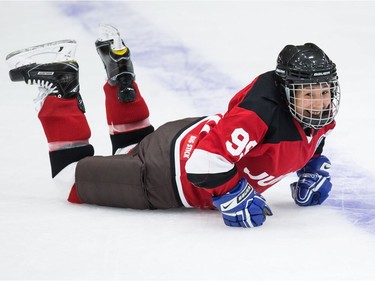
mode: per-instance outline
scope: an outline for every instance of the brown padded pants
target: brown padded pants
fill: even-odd
[[[84,203],[106,206],[139,209],[158,209],[177,208],[182,206],[181,202],[174,184],[174,167],[170,167],[173,160],[172,144],[181,131],[201,119],[199,118],[188,118],[164,124],[152,133],[148,135],[135,147],[131,153],[125,155],[103,156],[97,156],[87,157],[79,161],[76,170],[76,186],[79,197]]]

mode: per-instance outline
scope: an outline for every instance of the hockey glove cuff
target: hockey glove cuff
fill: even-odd
[[[248,182],[243,177],[239,182],[231,191],[221,196],[217,196],[213,197],[213,204],[218,210],[222,212],[222,216],[225,224],[229,226],[246,228],[255,227],[262,225],[266,219],[266,216],[271,216],[272,212],[262,195],[258,194]]]
[[[297,205],[302,206],[308,206],[320,204],[324,202],[328,197],[332,187],[330,180],[330,175],[327,170],[330,168],[331,164],[327,157],[323,156],[321,156],[312,159],[300,170],[296,172],[299,177],[299,181],[295,182],[290,185],[293,199]]]

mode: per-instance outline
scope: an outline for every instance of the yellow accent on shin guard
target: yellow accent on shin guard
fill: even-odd
[[[126,46],[124,49],[118,50],[112,50],[113,53],[117,55],[121,55],[120,56],[125,54],[127,52],[128,48]]]

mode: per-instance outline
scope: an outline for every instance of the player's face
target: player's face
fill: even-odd
[[[325,83],[321,83],[319,84],[314,84],[304,85],[295,90],[295,109],[300,118],[303,119],[303,117],[314,118],[320,119],[324,115],[328,113],[330,106],[331,100],[331,96],[329,84]]]

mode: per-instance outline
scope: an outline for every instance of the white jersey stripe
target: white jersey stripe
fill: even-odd
[[[207,151],[199,149],[195,149],[190,158],[186,164],[186,172],[190,174],[213,174],[229,172],[234,168],[234,164],[225,159],[224,157],[218,154],[211,153]]]
[[[176,140],[174,149],[175,171],[175,180],[177,187],[178,193],[182,203],[186,208],[192,208],[192,207],[187,201],[184,194],[180,177],[181,177],[181,173],[180,168],[181,170],[180,163],[180,147],[182,139],[192,130],[196,127],[203,122],[207,122],[210,118],[211,117],[207,117],[188,128],[183,132],[180,135]]]

